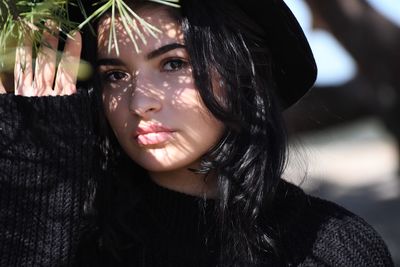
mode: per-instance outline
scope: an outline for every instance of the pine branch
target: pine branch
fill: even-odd
[[[41,47],[42,43],[41,35],[44,30],[51,30],[45,27],[47,21],[52,21],[58,25],[61,32],[67,35],[72,30],[79,30],[94,20],[99,18],[106,12],[111,12],[111,16],[112,26],[110,30],[109,43],[109,52],[113,45],[118,55],[119,51],[116,36],[116,28],[117,16],[137,51],[139,50],[137,41],[134,37],[135,33],[143,43],[147,43],[144,34],[140,30],[137,24],[139,24],[151,35],[157,38],[156,33],[161,31],[148,23],[134,12],[123,0],[100,0],[94,3],[93,6],[99,6],[94,12],[88,15],[81,0],[0,0],[0,71],[9,71],[13,69],[13,53],[17,45],[22,43],[25,38],[31,38],[34,48]],[[73,22],[69,20],[68,9],[70,5],[79,7],[85,20],[82,22]],[[177,8],[179,7],[179,0],[147,0],[149,1]]]

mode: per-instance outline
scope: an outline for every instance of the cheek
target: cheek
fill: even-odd
[[[105,111],[107,114],[115,112],[118,109],[119,103],[118,97],[116,96],[104,93],[103,93],[102,97],[103,103],[103,107]]]
[[[193,78],[186,75],[181,75],[177,80],[177,82],[171,84],[171,88],[175,88],[173,91],[172,89],[173,95],[168,96],[170,97],[170,102],[179,110],[187,111],[189,115],[193,111],[205,113],[206,109],[203,103],[199,92],[195,86]]]
[[[125,85],[112,86],[108,86],[103,89],[102,94],[102,98],[104,110],[111,113],[116,111],[128,103],[130,98],[129,96],[130,84],[127,85],[123,84]]]
[[[182,91],[182,93],[176,98],[177,106],[177,107],[181,108],[185,111],[190,111],[190,112],[194,111],[198,112],[204,110],[205,108],[201,100],[201,98],[197,90],[193,89],[186,89]]]
[[[124,103],[124,99],[123,95],[119,94],[115,94],[107,92],[103,92],[102,97],[104,111],[107,119],[111,127],[116,135],[119,136],[121,132],[127,125],[126,121],[126,114],[129,114],[129,112],[126,108],[126,106]]]
[[[179,98],[181,104],[177,106],[182,110],[178,111],[182,114],[181,120],[185,122],[184,128],[187,133],[189,133],[190,137],[189,143],[200,144],[201,147],[204,142],[206,147],[215,145],[220,139],[224,131],[224,127],[223,123],[217,120],[213,115],[206,107],[203,102],[197,90],[193,89],[188,89],[183,91]]]
[[[109,122],[112,123],[113,119],[114,119],[115,115],[114,115],[118,109],[118,100],[116,96],[114,96],[111,94],[103,92],[102,95],[102,101],[104,112]]]

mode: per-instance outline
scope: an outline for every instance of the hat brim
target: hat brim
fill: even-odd
[[[294,15],[283,0],[235,0],[238,6],[264,30],[266,42],[272,54],[273,66],[273,74],[276,80],[277,86],[277,94],[281,102],[282,108],[288,108],[299,100],[314,85],[317,75],[317,66],[311,49],[302,29]]]

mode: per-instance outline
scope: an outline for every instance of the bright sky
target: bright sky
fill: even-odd
[[[292,10],[298,19],[304,30],[308,38],[316,59],[318,67],[318,71],[317,84],[321,85],[343,83],[350,79],[356,73],[356,67],[352,59],[348,54],[332,36],[325,31],[318,30],[311,31],[311,13],[308,7],[303,0],[284,0]],[[393,21],[400,26],[400,0],[368,0],[368,2]]]

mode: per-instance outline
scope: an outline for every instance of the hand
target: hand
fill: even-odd
[[[27,38],[23,45],[17,48],[14,72],[14,78],[15,94],[25,96],[44,96],[69,95],[76,92],[76,83],[82,45],[80,32],[76,32],[67,38],[64,50],[58,68],[56,63],[58,40],[58,32],[57,27],[53,26],[48,23],[48,27],[55,31],[52,33],[44,31],[42,39],[42,45],[37,56],[34,70],[32,64],[32,42]],[[6,91],[0,79],[0,93],[5,93]]]
[[[0,78],[0,94],[5,94],[6,92],[6,91],[1,80],[1,75]]]

